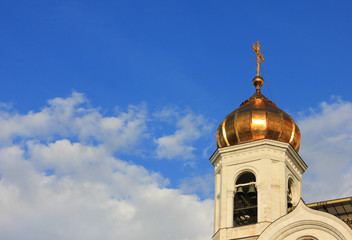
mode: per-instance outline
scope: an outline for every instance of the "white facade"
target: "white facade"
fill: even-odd
[[[297,208],[288,214],[288,190],[290,182],[292,202],[293,206],[297,206],[300,201],[301,197],[302,175],[307,168],[307,166],[290,144],[267,139],[265,139],[217,149],[210,159],[215,168],[215,200],[214,223],[214,231],[213,240],[246,239],[257,239],[262,235],[259,240],[280,239],[310,239],[352,239],[352,231],[344,222],[332,215],[325,213],[322,215],[331,217],[335,220],[330,223],[340,225],[331,229],[344,229],[345,232],[341,235],[330,235],[326,238],[322,238],[321,229],[315,228],[310,229],[295,235],[289,234],[286,238],[278,237],[276,233],[282,229],[290,228],[289,224],[294,224],[295,218],[285,221],[278,219],[284,219],[283,216],[301,216],[301,224],[306,223],[313,222],[312,215],[320,219],[322,212],[309,209],[310,217],[304,218],[305,212],[308,208],[302,203],[303,207]],[[255,177],[255,182],[251,182],[250,185],[255,185],[257,193],[256,200],[257,212],[256,223],[240,226],[234,226],[234,198],[237,190],[241,184],[235,184],[241,175],[245,173],[252,173]],[[332,236],[342,236],[350,233],[349,237],[343,238],[329,238]],[[307,231],[310,232],[307,236]]]
[[[348,225],[338,218],[328,213],[311,209],[306,206],[303,201],[300,201],[294,211],[278,219],[262,232],[258,240],[316,240],[314,239],[323,240],[352,240],[352,231]]]

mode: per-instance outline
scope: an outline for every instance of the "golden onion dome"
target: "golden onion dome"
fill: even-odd
[[[263,77],[257,76],[253,79],[253,83],[256,88],[256,93],[251,97],[240,105],[236,110],[229,114],[219,126],[217,130],[217,144],[218,148],[235,145],[242,143],[263,139],[270,139],[288,143],[298,152],[300,145],[300,131],[291,116],[280,109],[271,101],[264,96],[260,91],[260,89],[264,82]]]

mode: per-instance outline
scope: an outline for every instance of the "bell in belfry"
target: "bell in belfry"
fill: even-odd
[[[254,185],[250,185],[249,188],[248,192],[246,193],[251,196],[256,195],[256,190]]]
[[[238,187],[236,193],[236,194],[243,195],[244,195],[244,192],[242,187]]]

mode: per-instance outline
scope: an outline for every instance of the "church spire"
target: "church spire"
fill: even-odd
[[[260,76],[260,66],[261,62],[264,62],[264,58],[263,55],[260,50],[261,47],[259,41],[257,41],[256,44],[254,42],[252,46],[254,51],[255,52],[257,57],[256,56],[257,64],[257,75],[253,80],[253,84],[255,87],[257,92],[260,92],[260,88],[262,87],[264,83],[264,79],[261,77]]]

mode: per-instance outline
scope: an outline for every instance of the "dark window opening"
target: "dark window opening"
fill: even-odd
[[[246,172],[241,175],[236,182],[236,192],[234,198],[234,215],[233,219],[234,223],[234,227],[238,226],[242,226],[257,223],[257,191],[255,185],[256,180],[254,174]]]
[[[290,179],[288,183],[287,196],[287,204],[288,212],[291,212],[293,210],[292,197],[292,180]]]

